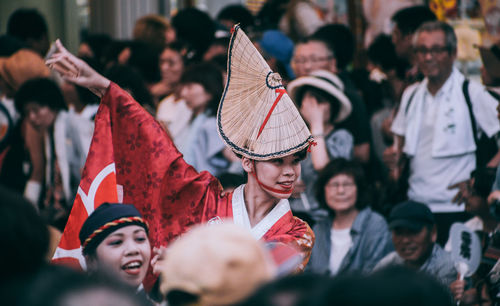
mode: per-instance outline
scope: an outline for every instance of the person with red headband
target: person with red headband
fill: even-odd
[[[98,271],[106,273],[115,277],[120,281],[135,288],[142,288],[142,283],[145,277],[149,267],[151,256],[151,248],[148,236],[148,225],[139,212],[133,205],[127,204],[103,203],[86,219],[79,233],[79,236],[88,271],[93,274]]]
[[[226,86],[217,113],[217,129],[224,143],[241,158],[242,165],[248,176],[247,183],[237,188],[231,193],[223,194],[219,183],[214,177],[206,172],[197,173],[190,165],[185,162],[168,135],[163,135],[162,141],[167,142],[165,161],[168,165],[164,180],[168,180],[168,192],[171,198],[167,208],[171,214],[163,214],[154,218],[170,218],[168,224],[169,238],[175,237],[185,232],[194,223],[217,223],[231,221],[249,230],[255,238],[268,242],[280,242],[294,246],[303,254],[304,260],[298,269],[303,269],[309,258],[314,241],[314,234],[307,223],[293,216],[288,202],[301,171],[300,161],[304,159],[310,146],[315,144],[312,136],[295,105],[284,89],[279,75],[273,72],[248,38],[239,27],[235,25],[230,43]],[[130,96],[115,84],[100,75],[65,49],[60,42],[57,42],[58,51],[47,61],[47,65],[59,72],[69,81],[88,88],[102,98],[101,104],[109,104],[113,101],[122,105],[136,103]],[[134,118],[131,114],[130,121],[134,122]]]

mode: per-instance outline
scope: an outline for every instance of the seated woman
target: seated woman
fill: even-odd
[[[80,231],[79,236],[82,248],[82,252],[85,258],[87,269],[90,273],[103,272],[111,275],[134,288],[140,288],[148,270],[151,258],[151,248],[148,236],[148,226],[134,205],[103,203],[86,219]]]
[[[43,154],[45,162],[45,186],[41,186],[41,182],[35,182],[39,185],[33,197],[35,203],[42,202],[41,214],[46,217],[48,223],[55,226],[62,231],[64,227],[76,194],[82,170],[86,159],[92,136],[94,126],[93,122],[84,118],[73,112],[68,111],[61,91],[55,82],[46,78],[36,78],[25,82],[20,88],[15,97],[15,106],[32,127],[43,135],[45,150],[41,152],[31,152],[38,154]]]
[[[172,138],[179,152],[183,153],[185,161],[191,165],[198,171],[208,171],[215,176],[225,172],[241,172],[239,160],[224,144],[218,134],[216,120],[217,108],[223,92],[223,79],[222,72],[218,66],[211,62],[203,62],[188,66],[182,75],[179,85],[180,96],[185,102],[191,113],[190,119],[182,131]],[[232,162],[237,162],[233,166]]]
[[[343,82],[335,75],[325,70],[317,70],[306,76],[298,78],[287,85],[292,98],[299,108],[300,112],[310,129],[317,144],[311,148],[311,154],[302,163],[303,172],[301,178],[305,186],[305,196],[301,196],[302,203],[292,203],[294,209],[307,211],[317,209],[320,205],[316,202],[314,187],[319,173],[332,158],[341,158],[352,159],[354,139],[349,131],[337,128],[337,124],[345,119],[351,112],[352,108],[351,103],[343,91]]]
[[[162,79],[160,82],[151,87],[151,91],[154,96],[163,97],[157,106],[156,119],[160,122],[174,140],[179,137],[178,136],[187,127],[192,116],[192,111],[187,107],[186,102],[179,96],[179,83],[182,75],[185,70],[187,47],[184,43],[178,41],[166,45],[160,55],[160,68]]]
[[[317,184],[317,198],[322,207],[328,210],[329,214],[328,218],[317,222],[313,228],[316,235],[316,242],[313,249],[310,261],[307,268],[316,273],[328,273],[335,275],[355,271],[365,273],[369,273],[379,260],[393,250],[391,236],[385,219],[380,215],[369,208],[366,202],[362,197],[365,187],[363,170],[360,165],[353,161],[348,161],[344,159],[334,159],[326,166],[320,174]]]
[[[182,157],[175,147],[172,141],[153,118],[144,114],[144,110],[128,94],[72,55],[57,41],[58,51],[46,63],[61,73],[68,80],[87,87],[101,97],[101,108],[96,121],[109,119],[114,120],[110,131],[117,141],[125,141],[131,128],[126,124],[147,126],[150,132],[137,149],[146,154],[152,146],[161,145],[161,158],[154,159],[154,165],[144,158],[130,160],[130,167],[134,168],[134,177],[140,180],[151,166],[161,176],[158,188],[147,189],[147,184],[140,184],[132,196],[128,190],[135,182],[123,182],[124,200],[129,198],[139,200],[144,194],[153,193],[142,198],[150,209],[144,209],[144,217],[149,219],[154,227],[155,246],[164,245],[187,231],[192,224],[231,222],[248,229],[255,238],[268,242],[280,242],[297,247],[303,255],[305,265],[309,257],[314,240],[314,234],[307,224],[292,215],[288,201],[301,171],[300,163],[313,141],[305,123],[281,84],[280,76],[272,72],[246,35],[236,26],[233,32],[228,63],[228,81],[217,112],[217,126],[219,134],[228,147],[241,156],[242,167],[248,174],[247,183],[238,187],[231,193],[223,194],[218,180],[207,172],[197,173]],[[131,150],[124,148],[114,152],[116,163]],[[148,155],[152,160],[155,155]]]

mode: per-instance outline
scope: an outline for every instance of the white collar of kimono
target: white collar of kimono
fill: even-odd
[[[258,240],[262,238],[267,231],[282,217],[290,210],[290,206],[288,200],[284,199],[280,200],[274,208],[257,224],[253,228],[251,226],[247,210],[245,205],[244,196],[244,186],[246,185],[242,185],[237,188],[233,191],[232,201],[233,219],[234,223],[238,225],[248,229],[250,231],[254,238]]]

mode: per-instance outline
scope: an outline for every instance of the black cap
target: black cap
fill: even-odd
[[[111,233],[122,227],[130,225],[138,225],[143,227],[148,233],[148,227],[141,215],[134,205],[129,204],[109,203],[103,203],[88,217],[82,226],[79,235],[80,242],[83,247],[83,253],[84,255],[92,253],[103,240]],[[114,223],[112,222],[120,219],[123,219],[119,222]]]
[[[433,214],[429,208],[424,204],[410,200],[410,201],[403,202],[394,207],[391,212],[388,219],[389,227],[391,230],[398,227],[412,229],[410,230],[420,231],[424,225],[432,225],[435,223]]]

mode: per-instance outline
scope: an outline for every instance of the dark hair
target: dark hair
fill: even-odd
[[[448,289],[431,275],[402,266],[394,265],[367,276],[358,273],[338,276],[322,284],[319,290],[304,303],[299,305],[325,306],[334,304],[340,306],[387,306],[403,305],[410,306],[453,306],[453,300]]]
[[[482,167],[484,168],[479,168],[475,170],[471,173],[471,176],[474,180],[473,188],[475,193],[479,196],[484,197],[482,198],[487,198],[491,191],[496,177],[496,169],[492,168],[486,168]]]
[[[413,46],[415,46],[419,34],[423,32],[427,32],[442,31],[445,37],[445,43],[449,53],[454,53],[457,49],[457,38],[454,29],[450,25],[445,22],[439,21],[429,21],[424,23],[418,28],[413,37]]]
[[[397,57],[394,45],[390,36],[385,34],[379,34],[375,39],[370,45],[368,49],[367,53],[369,60],[375,64],[380,65],[384,71],[388,71],[396,68],[396,64],[395,60]]]
[[[154,14],[150,14],[142,17],[137,20],[134,27],[133,32],[133,38],[138,41],[146,43],[158,51],[162,49],[166,42],[166,37],[165,33],[170,29],[170,25],[165,17],[158,15]]]
[[[172,25],[176,31],[176,35],[184,40],[193,47],[193,60],[195,61],[200,60],[213,41],[215,33],[215,23],[207,13],[195,8],[187,8],[179,11],[172,19]]]
[[[141,75],[133,68],[129,66],[119,65],[114,65],[105,72],[105,76],[120,86],[121,88],[130,90],[132,97],[142,105],[145,106],[147,105],[153,107],[153,99],[145,84],[144,80]]]
[[[201,85],[213,98],[208,103],[206,109],[213,115],[217,114],[218,105],[223,92],[223,79],[222,72],[218,65],[211,62],[201,62],[188,66],[183,73],[180,80],[180,84],[184,85],[196,83]]]
[[[247,8],[241,5],[228,5],[221,10],[218,14],[216,18],[218,21],[225,20],[232,20],[235,24],[239,23],[242,29],[246,31],[251,28],[254,24],[254,17]]]
[[[85,87],[74,84],[80,103],[82,103],[85,105],[99,104],[99,98],[87,88]],[[81,59],[85,62],[91,67],[100,73],[102,72],[101,67],[95,58],[87,57],[81,57]]]
[[[176,289],[174,289],[169,291],[166,295],[166,299],[168,303],[168,305],[173,306],[185,306],[192,305],[198,302],[200,298],[200,296],[184,291]]]
[[[303,273],[301,274],[291,275],[283,277],[266,284],[259,289],[251,296],[241,303],[237,304],[239,306],[250,306],[254,305],[267,306],[271,306],[278,305],[277,301],[279,301],[285,297],[293,301],[293,302],[288,305],[297,305],[300,301],[305,300],[309,301],[316,291],[322,286],[330,281],[331,277],[324,275],[309,273]]]
[[[146,43],[138,41],[132,41],[129,46],[131,53],[127,64],[136,69],[142,76],[145,82],[150,83],[155,83],[161,80],[161,76],[159,66],[159,51],[155,49],[150,45]]]
[[[83,299],[89,303],[96,302],[94,293],[97,293],[100,300],[103,293],[109,299],[111,299],[110,305],[118,305],[118,301],[123,302],[128,302],[124,305],[144,306],[151,305],[144,295],[136,292],[134,289],[116,279],[115,275],[99,274],[86,274],[67,267],[54,265],[46,267],[41,271],[24,287],[26,291],[18,300],[20,306],[60,306],[72,304],[72,301],[79,305]]]
[[[434,13],[426,6],[420,5],[422,6],[413,6],[401,9],[394,14],[391,19],[397,26],[402,35],[407,35],[415,33],[418,28],[424,23],[428,21],[433,21],[437,19]]]
[[[245,183],[245,179],[244,175],[227,172],[223,172],[217,176],[218,179],[223,188],[229,188],[233,187],[235,188]]]
[[[48,31],[47,25],[45,19],[38,10],[34,9],[25,8],[21,8],[13,12],[9,17],[7,25],[7,34],[17,37],[24,41],[31,38],[32,39],[38,40],[42,38],[47,35]]]
[[[312,39],[317,40],[323,41],[327,46],[334,53],[336,60],[336,64],[338,69],[343,70],[350,64],[353,58],[355,51],[355,43],[354,36],[351,31],[348,27],[342,24],[330,24],[320,27],[311,37]]]
[[[22,41],[17,38],[10,35],[5,34],[0,36],[0,57],[9,57],[15,53],[19,50],[23,48],[26,48],[26,46],[23,41]]]
[[[105,54],[110,45],[112,41],[111,37],[107,34],[98,34],[82,33],[83,38],[81,43],[85,43],[89,46],[93,53],[93,58],[97,64],[97,71],[100,72],[103,70],[105,58]]]
[[[0,224],[0,243],[3,247],[0,257],[1,261],[6,263],[2,269],[2,277],[0,283],[9,282],[11,278],[30,275],[36,272],[40,267],[44,265],[49,247],[49,233],[46,225],[31,203],[22,198],[21,194],[15,194],[4,187],[0,185],[0,214],[2,217]]]
[[[339,113],[341,106],[341,102],[337,98],[321,89],[314,87],[310,85],[305,85],[298,89],[296,102],[299,109],[300,109],[304,95],[308,92],[317,99],[318,103],[323,103],[325,102],[330,104],[330,122],[333,123],[337,117]]]
[[[316,196],[320,206],[333,213],[332,209],[328,205],[325,198],[325,187],[331,178],[341,174],[347,175],[352,177],[356,186],[357,192],[357,198],[355,206],[359,211],[368,205],[365,199],[366,189],[365,175],[362,167],[358,162],[341,158],[337,158],[330,161],[319,174],[316,184]]]
[[[256,23],[258,26],[259,30],[263,31],[269,29],[277,29],[281,18],[285,14],[289,0],[267,0],[261,8],[256,17]]]
[[[27,81],[21,85],[14,98],[16,108],[19,113],[23,113],[25,105],[30,102],[34,102],[42,106],[47,106],[52,110],[58,112],[58,111],[67,109],[61,90],[55,82],[47,78],[36,78]]]

